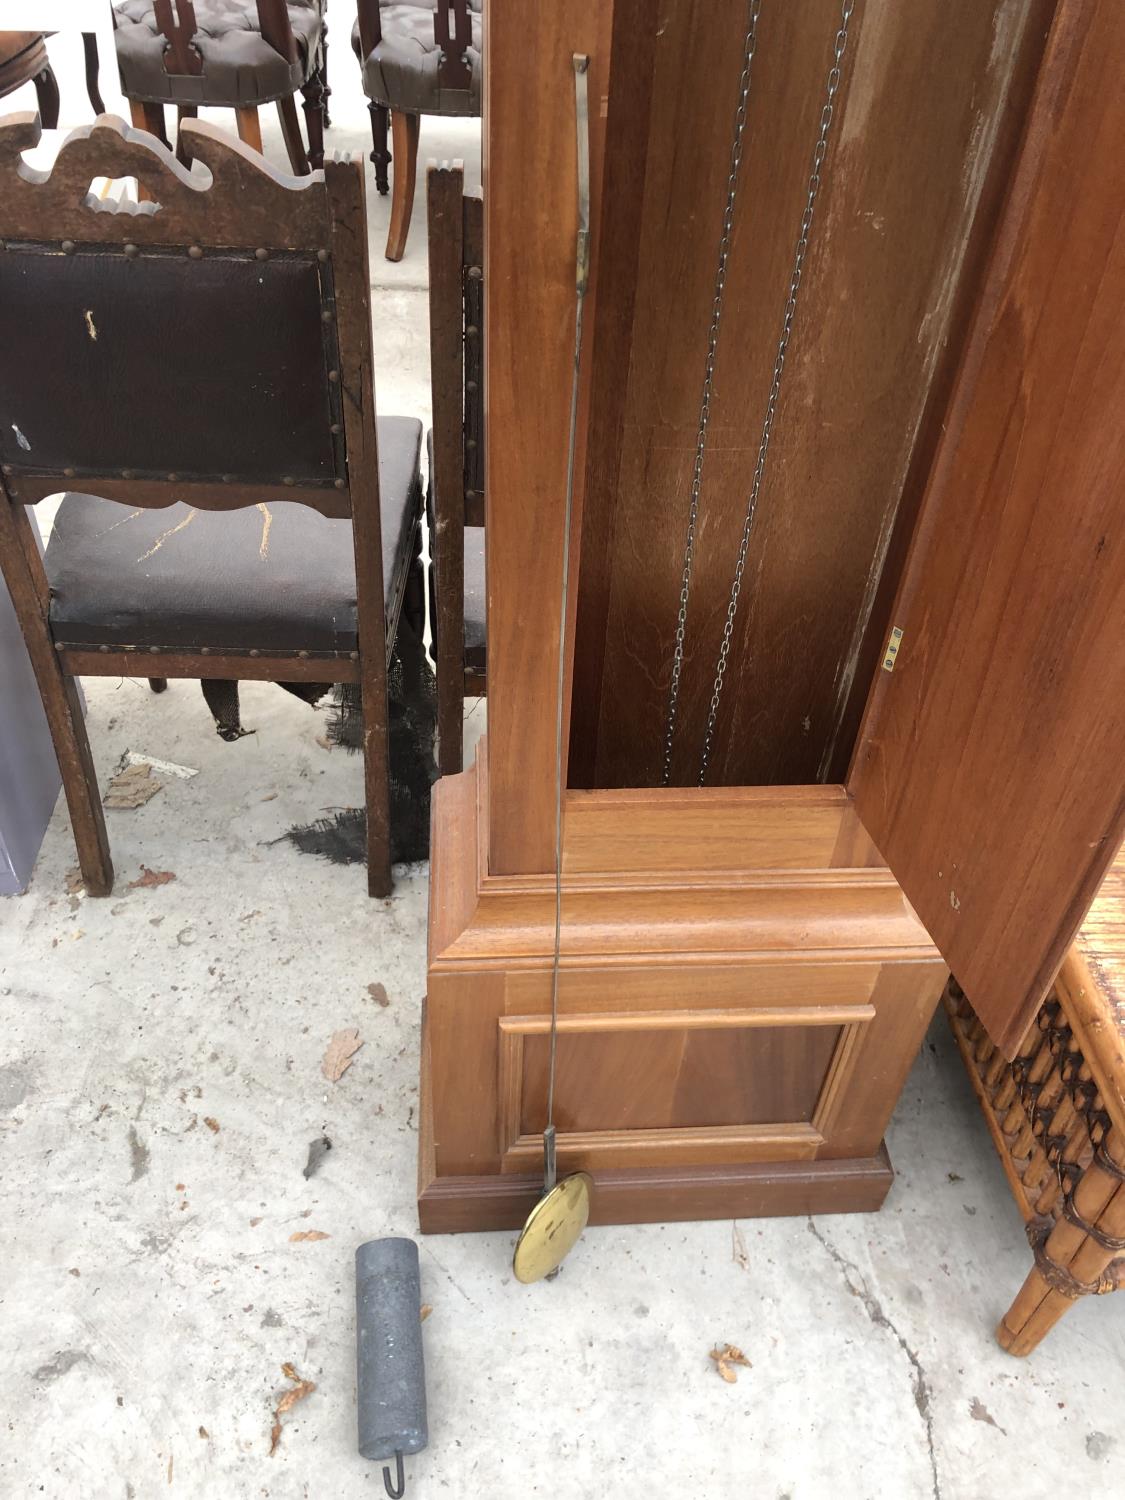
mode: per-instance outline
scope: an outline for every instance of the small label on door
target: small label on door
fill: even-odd
[[[895,627],[891,630],[889,639],[882,662],[883,669],[889,672],[893,671],[903,633],[902,629]]]

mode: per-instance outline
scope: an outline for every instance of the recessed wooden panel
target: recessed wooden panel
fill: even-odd
[[[810,1121],[839,1035],[838,1026],[776,1026],[729,1030],[707,1029],[577,1033],[569,1032],[559,1037],[556,1094],[556,1122],[560,1133],[606,1130],[634,1130]],[[548,1038],[541,1035],[524,1038],[520,1133],[542,1131],[546,1101]]]
[[[1056,972],[1125,830],[1125,352],[1125,208],[1121,156],[1125,127],[1125,8],[1116,0],[1071,4],[1060,9],[982,304],[978,312],[893,617],[903,634],[892,672],[880,670],[851,779],[860,816],[998,1046],[1012,1055]]]

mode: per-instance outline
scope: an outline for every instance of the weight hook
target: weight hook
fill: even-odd
[[[402,1451],[395,1450],[396,1474],[393,1486],[388,1467],[384,1465],[383,1474],[384,1484],[388,1496],[393,1500],[401,1500],[405,1492],[405,1478]]]

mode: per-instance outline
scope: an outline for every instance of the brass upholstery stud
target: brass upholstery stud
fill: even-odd
[[[161,654],[162,648],[159,646],[153,646],[149,648],[150,650],[150,654],[156,655]]]
[[[56,652],[62,652],[65,648],[63,642],[55,642],[54,645]]]
[[[103,654],[108,654],[110,649],[108,644],[101,644],[99,647],[99,652]]]
[[[467,325],[465,330],[466,338],[476,338],[479,334],[479,328],[475,325]]]
[[[469,268],[467,274],[470,279],[477,280],[481,279],[483,275],[482,268],[474,265]]]
[[[197,260],[202,258],[203,254],[202,248],[198,245],[191,245],[188,250],[189,257]]]
[[[322,310],[321,317],[323,322],[329,323],[333,320],[334,314],[333,309],[326,307]]]
[[[130,469],[121,469],[121,477],[126,480],[129,480],[133,478],[133,471]]]
[[[258,261],[266,261],[269,257],[269,250],[264,247],[258,247],[255,251],[255,256]]]
[[[336,422],[330,425],[330,433],[333,435],[339,435],[342,431],[342,426],[340,423]]]
[[[233,475],[226,473],[221,476],[222,482],[226,484],[233,482]]]
[[[135,258],[139,252],[137,245],[128,242],[124,247],[124,253],[127,258]]]
[[[76,473],[75,469],[71,467],[64,468],[64,476],[68,478],[74,478]]]
[[[309,659],[309,652],[306,650],[302,650],[298,652],[299,659],[304,660]]]
[[[293,476],[285,475],[282,480],[283,484],[287,486],[294,486],[295,481]]]
[[[339,380],[339,371],[334,369],[328,371],[328,379],[330,383],[337,383]]]
[[[170,482],[176,482],[178,479],[178,474],[174,472],[170,472],[167,476],[167,480]]]
[[[2,467],[2,472],[6,475],[10,475],[14,472],[12,464],[4,464]]]
[[[470,393],[475,393],[478,388],[477,382],[470,380],[471,381],[466,381],[465,386],[466,391]]]
[[[354,661],[359,659],[359,655],[358,651],[351,651],[349,654],[350,659]]]
[[[342,477],[337,477],[334,481],[334,485],[337,490],[343,490],[346,486],[346,482]]]
[[[317,258],[320,263],[325,264],[329,259],[329,252],[325,249],[319,249],[317,252]]]
[[[260,656],[260,651],[257,649],[251,649],[249,652],[249,656],[252,658],[256,658]]]
[[[208,646],[204,646],[200,648],[200,654],[204,656],[209,656],[212,649]]]
[[[75,243],[70,239],[62,241],[61,245],[61,249],[64,254],[70,254],[74,252],[75,248]]]

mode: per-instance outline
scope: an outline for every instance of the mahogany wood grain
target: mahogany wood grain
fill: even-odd
[[[416,180],[418,146],[420,130],[420,116],[395,109],[391,113],[391,131],[395,171],[392,189],[392,203],[385,257],[392,262],[400,261],[404,253],[411,220]]]
[[[598,225],[603,102],[609,90],[609,43],[614,7],[608,0],[573,0],[565,6],[535,7],[532,46],[525,0],[488,0],[485,16],[484,124],[486,423],[489,433],[504,435],[486,449],[489,722],[493,788],[489,862],[496,873],[548,870],[554,862],[555,676],[558,657],[562,542],[575,319],[576,151],[574,53],[589,54],[592,223]],[[597,272],[587,299],[587,317],[594,317]],[[577,467],[576,512],[580,515],[582,459]],[[585,403],[580,428],[585,442]]]
[[[1125,572],[1120,475],[1125,464],[1125,204],[1118,150],[1125,123],[1125,11],[1112,0],[1062,0],[1004,218],[892,618],[905,631],[893,672],[879,671],[850,779],[860,815],[998,1046],[1011,1056],[1042,999],[1125,832],[1125,652]]]
[[[1031,71],[1018,62],[1043,42],[1043,4],[870,0],[853,14],[839,97],[733,641],[709,779],[720,784],[811,782],[825,777],[852,685],[856,659],[934,372],[941,358],[978,214],[995,215],[997,194],[982,195],[999,141],[1010,154],[1010,117],[1021,118]],[[592,447],[579,608],[583,651],[605,656],[600,682],[584,659],[571,732],[576,747],[597,741],[591,786],[651,785],[659,779],[696,433],[745,23],[745,7],[673,0],[648,12],[657,30],[645,173],[635,170],[605,209],[633,225],[642,193],[631,334],[591,344],[613,367],[590,378],[627,384],[623,416],[607,409],[605,442]],[[719,350],[688,621],[673,781],[693,784],[793,255],[839,8],[814,0],[762,7]],[[622,79],[649,66],[641,46],[622,62]],[[621,256],[616,270],[615,292],[630,285],[630,264]],[[622,297],[603,300],[601,313],[620,324]],[[621,431],[619,460],[607,453]]]
[[[235,110],[238,135],[240,140],[257,152],[262,152],[263,146],[260,121],[257,108],[252,106]]]

